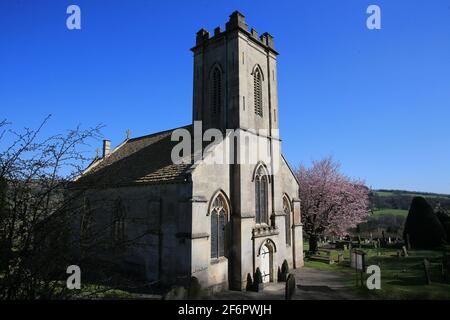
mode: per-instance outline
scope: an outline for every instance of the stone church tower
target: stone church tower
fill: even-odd
[[[254,135],[260,145],[269,151],[268,161],[240,162],[236,159],[238,154],[245,154],[248,144],[233,141],[236,152],[233,156],[235,161],[229,167],[230,200],[232,209],[230,230],[232,246],[229,255],[229,278],[231,287],[238,289],[243,287],[247,273],[253,274],[258,266],[258,259],[266,243],[269,251],[269,263],[273,269],[266,275],[269,282],[274,280],[277,268],[287,256],[292,268],[303,265],[302,233],[300,221],[300,204],[297,198],[297,185],[291,171],[284,171],[289,168],[281,153],[278,119],[277,52],[274,47],[273,37],[267,32],[259,36],[256,30],[249,31],[243,15],[236,10],[230,17],[223,32],[218,26],[212,35],[204,29],[197,32],[195,47],[191,49],[194,54],[194,72],[193,121],[202,121],[203,128],[234,129],[240,137]],[[255,213],[255,191],[254,185],[259,173],[268,177],[260,184],[267,183],[266,195],[268,199],[259,199],[262,217]],[[289,210],[293,213],[293,218],[286,217],[286,202],[289,202]],[[284,192],[290,187],[290,197]],[[286,224],[293,224],[285,229]],[[277,254],[279,261],[274,261]]]
[[[265,33],[259,36],[255,30],[249,30],[242,13],[234,12],[223,30],[216,28],[213,35],[202,28],[197,34],[195,47],[191,49],[194,55],[193,124],[184,127],[134,138],[129,137],[110,152],[110,141],[105,141],[103,156],[96,159],[74,183],[73,188],[84,192],[79,221],[75,223],[74,229],[79,228],[80,243],[88,243],[88,235],[103,232],[103,247],[94,244],[102,261],[111,261],[120,266],[127,275],[132,274],[147,281],[165,284],[184,283],[192,277],[197,278],[202,287],[213,291],[228,288],[239,290],[245,289],[248,275],[252,277],[259,268],[265,282],[276,282],[278,269],[286,259],[291,269],[303,266],[303,245],[298,182],[282,154],[278,119],[277,56],[272,35]],[[171,156],[176,143],[173,137],[180,130],[193,132],[200,121],[205,134],[213,128],[224,140],[208,149],[201,148],[204,157],[187,163],[175,163]],[[208,161],[215,152],[226,154],[228,162],[220,163]],[[126,242],[127,246],[117,245]]]

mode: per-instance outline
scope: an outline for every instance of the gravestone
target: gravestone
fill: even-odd
[[[450,276],[450,257],[445,251],[444,254],[442,257],[442,268],[441,270],[442,274],[442,278],[445,280],[449,280]]]
[[[187,298],[187,292],[185,288],[180,286],[178,286],[173,288],[163,296],[163,300],[186,300]]]
[[[430,263],[428,259],[424,259],[423,264],[425,276],[425,281],[426,285],[430,285],[431,281],[430,274]]]
[[[286,282],[285,289],[285,300],[292,300],[292,296],[294,295],[296,287],[295,278],[292,274],[289,274],[289,275]]]
[[[350,257],[350,266],[355,269],[356,269],[356,262],[357,264],[356,257],[356,249],[352,249],[354,250],[351,250],[350,255],[351,259]]]
[[[406,234],[406,241],[407,249],[410,250],[411,250],[410,238],[409,234]]]
[[[201,297],[201,286],[197,278],[196,277],[192,277],[190,281],[189,287],[188,290],[188,299],[191,300],[199,300]]]
[[[338,263],[344,262],[344,256],[343,252],[339,252],[338,255]]]
[[[352,267],[353,262],[352,247],[352,243],[350,240],[348,248],[350,257],[350,264]]]
[[[450,276],[450,256],[444,253],[442,260],[442,275],[444,280],[449,280]]]
[[[402,246],[401,256],[402,255],[404,257],[408,257],[408,252],[405,246]]]

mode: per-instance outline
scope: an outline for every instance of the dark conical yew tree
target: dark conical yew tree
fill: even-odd
[[[407,240],[407,234],[409,235],[409,239],[412,249],[432,249],[438,247],[446,242],[446,233],[441,223],[431,207],[423,197],[414,197],[411,204],[407,219],[406,219],[404,231],[404,239]]]

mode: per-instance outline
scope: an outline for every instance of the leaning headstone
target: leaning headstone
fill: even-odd
[[[286,282],[285,289],[285,300],[292,300],[292,296],[294,295],[296,286],[295,279],[295,277],[291,274],[289,274],[289,275]]]
[[[431,281],[430,274],[430,262],[426,259],[424,259],[423,264],[424,268],[425,278],[426,285],[430,285]]]
[[[403,257],[408,257],[408,252],[405,246],[402,246],[402,251],[401,252]]]

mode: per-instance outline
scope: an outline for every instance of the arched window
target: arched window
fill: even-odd
[[[122,203],[120,199],[116,201],[116,202],[113,214],[112,229],[112,238],[114,243],[116,244],[120,244],[124,242],[126,238],[126,231],[125,214],[125,210]]]
[[[89,198],[88,200],[85,196],[83,199],[80,228],[80,235],[81,245],[83,246],[87,246],[92,237],[93,229],[93,223],[94,221],[93,212],[91,208]]]
[[[211,94],[211,102],[212,114],[219,114],[221,111],[221,100],[222,102],[221,96],[222,82],[220,69],[216,66],[213,71],[212,73]]]
[[[264,171],[263,166],[260,166],[257,171],[255,177],[255,201],[256,219],[256,223],[268,223],[268,178]]]
[[[228,219],[229,210],[227,205],[226,200],[223,195],[219,193],[214,199],[210,208],[211,224],[211,258],[216,259],[225,256],[225,229]]]
[[[263,116],[262,95],[262,76],[260,71],[259,68],[256,68],[253,74],[254,80],[254,104],[255,114],[261,117]]]
[[[291,208],[290,203],[287,197],[285,195],[283,198],[283,210],[285,214],[285,225],[286,243],[287,245],[291,245]]]

